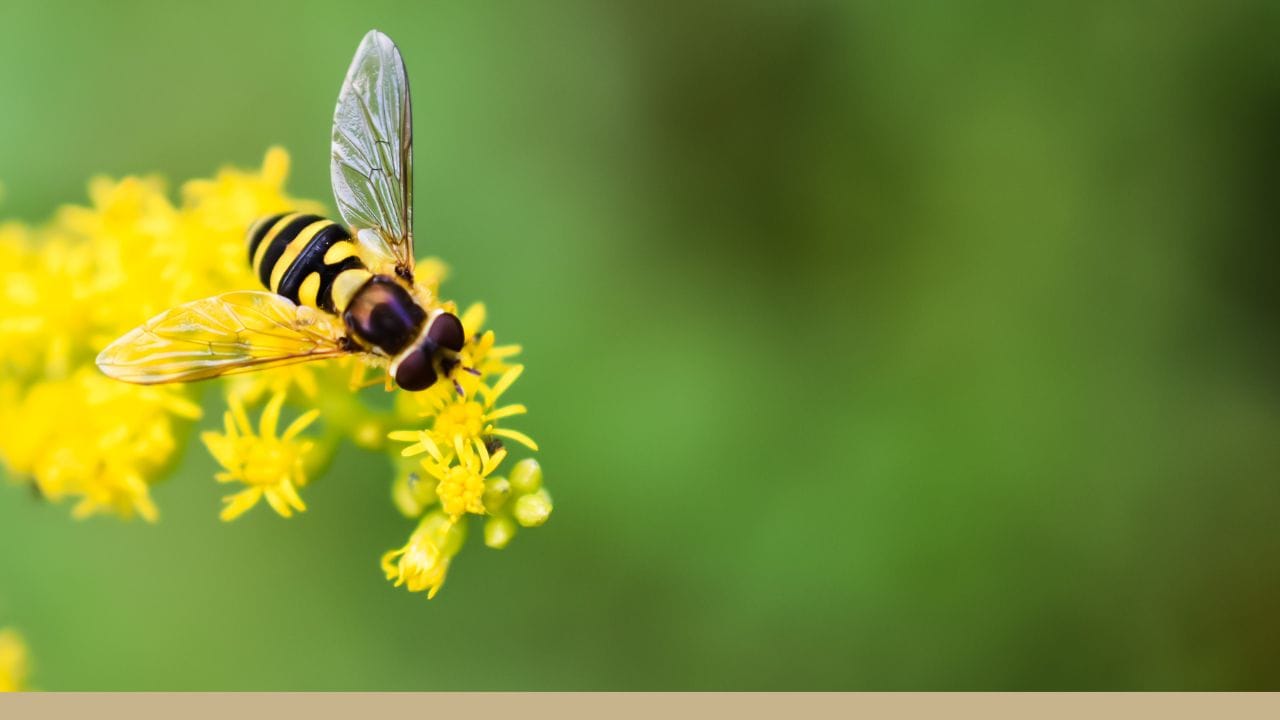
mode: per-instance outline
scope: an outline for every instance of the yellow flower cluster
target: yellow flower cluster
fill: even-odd
[[[0,224],[0,248],[7,260],[0,279],[0,439],[0,457],[12,478],[26,480],[49,500],[72,499],[75,517],[104,512],[153,520],[159,515],[148,490],[174,463],[192,423],[204,415],[192,386],[137,386],[106,379],[93,366],[93,357],[109,342],[156,313],[182,303],[231,290],[258,288],[245,257],[244,232],[256,218],[291,209],[324,214],[319,204],[288,197],[283,190],[289,161],[284,150],[272,149],[258,172],[225,169],[211,179],[187,181],[175,205],[158,179],[92,180],[88,207],[64,207],[48,224],[33,228],[17,223]],[[397,470],[391,485],[395,506],[419,523],[406,545],[383,558],[386,577],[411,590],[435,595],[464,539],[468,515],[486,515],[485,540],[490,547],[503,548],[519,526],[532,527],[544,521],[552,508],[536,464],[530,458],[514,466],[510,482],[497,474],[508,453],[504,440],[537,451],[532,438],[502,423],[528,411],[522,404],[498,404],[524,369],[509,362],[521,348],[497,345],[492,330],[483,330],[485,307],[476,303],[460,316],[467,335],[455,384],[443,381],[422,393],[397,392],[390,408],[360,390],[385,385],[385,374],[354,358],[297,365],[219,380],[226,408],[220,430],[204,431],[200,439],[221,467],[216,481],[240,486],[223,500],[222,520],[232,521],[262,501],[284,518],[307,509],[299,491],[323,470],[344,438],[364,449],[389,451]],[[414,274],[439,307],[456,313],[454,303],[437,299],[447,269],[439,260],[425,259]],[[387,437],[410,444],[388,446]]]
[[[281,192],[289,161],[283,150],[272,150],[259,173],[224,170],[213,179],[186,183],[180,205],[169,200],[162,182],[155,178],[93,179],[89,186],[90,205],[63,207],[48,224],[35,228],[12,222],[0,224],[0,251],[5,259],[0,282],[0,440],[0,457],[13,475],[29,479],[41,494],[52,500],[74,499],[73,514],[80,517],[102,512],[156,519],[149,488],[171,464],[189,422],[201,415],[192,390],[178,386],[138,387],[111,381],[97,372],[91,361],[106,343],[162,309],[233,287],[248,287],[251,277],[242,256],[244,225],[258,215],[304,204]]]
[[[383,568],[388,578],[413,590],[425,589],[432,598],[443,582],[449,561],[461,546],[468,515],[485,515],[485,545],[495,549],[504,548],[517,531],[512,512],[517,503],[508,480],[495,474],[509,453],[503,441],[513,441],[533,452],[539,447],[527,434],[498,425],[500,421],[527,413],[526,406],[518,404],[499,406],[500,398],[522,374],[524,367],[507,362],[520,351],[519,346],[497,346],[493,331],[482,330],[486,315],[484,306],[476,303],[460,315],[466,338],[461,357],[462,365],[474,371],[458,375],[458,388],[441,383],[422,393],[400,393],[395,410],[401,424],[414,423],[417,427],[392,431],[387,436],[394,441],[409,443],[400,451],[400,470],[393,488],[393,499],[403,515],[422,519],[405,546],[383,557]],[[519,495],[538,493],[545,508],[544,519],[551,511],[550,496],[538,487]],[[530,457],[513,467],[513,475],[529,467],[538,468]],[[519,523],[531,528],[542,522]]]
[[[0,692],[18,692],[28,689],[26,682],[29,671],[29,662],[27,648],[20,635],[14,630],[7,628],[0,628]]]

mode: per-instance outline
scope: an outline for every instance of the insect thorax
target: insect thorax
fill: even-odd
[[[428,318],[427,312],[404,286],[391,275],[375,275],[356,291],[342,316],[348,331],[355,339],[394,357],[414,343],[419,337]]]

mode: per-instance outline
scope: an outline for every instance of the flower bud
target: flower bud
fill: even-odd
[[[467,524],[465,518],[455,521],[446,514],[437,510],[430,513],[420,523],[420,529],[429,532],[445,557],[451,558],[458,553],[462,546],[466,536]]]
[[[536,492],[541,488],[542,480],[542,470],[538,462],[532,458],[526,458],[517,463],[511,471],[510,479],[511,487],[517,495],[524,495]]]
[[[354,443],[363,449],[376,451],[381,449],[385,444],[387,430],[380,421],[369,419],[358,423],[351,431],[351,437]]]
[[[524,527],[536,527],[545,523],[551,513],[553,508],[550,496],[544,489],[536,492],[521,496],[515,502],[513,514],[517,522]]]
[[[435,481],[426,474],[417,458],[409,457],[396,457],[395,462],[397,473],[392,485],[392,500],[401,513],[410,518],[419,517],[425,508],[436,502]]]
[[[517,526],[510,517],[503,515],[489,517],[484,526],[484,539],[486,546],[495,549],[502,549],[506,547],[514,536],[517,530]]]
[[[505,503],[511,495],[511,485],[507,480],[501,477],[492,477],[486,480],[484,494],[482,499],[486,512],[491,514],[497,512]]]

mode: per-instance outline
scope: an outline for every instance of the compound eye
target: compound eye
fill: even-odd
[[[427,339],[436,345],[450,350],[454,352],[461,352],[465,341],[465,333],[461,322],[455,315],[446,312],[438,315],[432,320],[426,335]]]
[[[435,383],[437,378],[436,373],[432,366],[431,356],[423,351],[422,347],[416,347],[405,354],[401,359],[395,370],[395,381],[402,389],[410,391],[419,391],[427,389]]]

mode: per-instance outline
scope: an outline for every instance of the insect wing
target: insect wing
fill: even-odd
[[[98,354],[97,365],[106,375],[125,381],[142,384],[194,381],[223,375],[348,354],[351,350],[343,340],[343,331],[333,321],[310,308],[301,307],[278,295],[262,291],[236,291],[188,303],[168,310],[122,336]]]
[[[385,272],[379,265],[393,265],[395,269],[411,273],[414,261],[412,234],[412,121],[410,92],[403,60],[394,43],[383,33],[373,30],[364,37],[349,68],[336,105],[332,137],[331,180],[337,205],[344,220],[354,229],[374,271]]]

